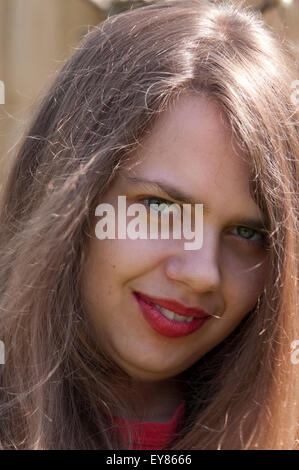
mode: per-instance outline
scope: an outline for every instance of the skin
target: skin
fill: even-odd
[[[152,133],[147,136],[129,169],[119,174],[100,202],[108,202],[117,208],[117,195],[126,195],[127,205],[149,196],[158,197],[179,203],[160,193],[147,192],[123,178],[126,173],[147,179],[164,181],[189,194],[200,203],[204,203],[203,230],[203,247],[198,250],[184,250],[184,240],[116,239],[98,240],[93,230],[87,252],[82,281],[82,295],[84,307],[100,345],[128,375],[128,400],[134,395],[136,417],[157,422],[170,419],[183,396],[183,387],[179,379],[182,373],[227,337],[254,306],[263,290],[267,269],[267,251],[261,243],[246,243],[244,234],[237,231],[237,227],[244,227],[240,221],[243,216],[250,216],[262,220],[263,214],[250,195],[249,186],[249,168],[247,163],[232,145],[229,131],[221,115],[217,104],[205,97],[184,95],[160,117]],[[168,338],[154,331],[144,318],[132,293],[135,290],[156,297],[174,299],[188,306],[195,306],[222,318],[212,318],[199,329],[187,336],[176,338]],[[258,240],[260,235],[252,232],[253,239]],[[100,219],[95,217],[95,223]]]

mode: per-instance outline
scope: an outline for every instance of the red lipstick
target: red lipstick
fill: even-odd
[[[179,337],[188,335],[202,326],[211,316],[201,309],[193,307],[187,307],[174,300],[155,298],[138,292],[134,292],[134,295],[138,303],[144,317],[153,329],[160,334],[169,337]],[[195,317],[190,321],[180,321],[168,318],[153,304],[171,311],[176,314],[187,317]]]

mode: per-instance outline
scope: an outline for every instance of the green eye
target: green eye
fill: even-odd
[[[146,198],[143,200],[148,202],[148,206],[159,205],[158,210],[162,212],[162,211],[168,207],[169,207],[164,199],[156,198],[152,197],[154,198]],[[154,207],[150,207],[155,210],[157,209]],[[169,204],[170,206],[170,201]],[[161,202],[162,201],[164,202]]]
[[[248,227],[238,226],[237,228],[236,226],[237,233],[242,239],[243,241],[248,243],[249,244],[259,244],[264,243],[265,239],[265,238],[262,233],[261,233],[254,229]]]
[[[154,211],[163,213],[168,211],[166,210],[173,206],[174,206],[175,210],[178,211],[178,204],[172,202],[158,197],[147,197],[142,199],[142,201],[146,203],[144,204],[149,207],[150,210],[154,210]],[[154,205],[158,205],[160,207],[156,208],[155,209]]]
[[[243,236],[247,239],[251,239],[255,232],[255,231],[256,230],[245,227],[238,227],[238,231],[241,236]]]

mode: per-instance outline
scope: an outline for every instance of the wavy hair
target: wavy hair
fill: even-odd
[[[157,2],[110,17],[88,33],[55,77],[49,89],[42,97],[12,161],[1,196],[0,227],[0,338],[5,343],[6,363],[0,366],[0,449],[131,449],[132,437],[125,443],[112,425],[113,410],[120,410],[125,417],[128,406],[121,397],[127,375],[102,350],[91,334],[83,307],[80,288],[89,230],[96,205],[115,177],[131,160],[132,156],[164,111],[183,93],[204,94],[217,102],[222,110],[234,140],[250,163],[252,195],[267,219],[270,265],[264,290],[255,307],[230,335],[184,373],[187,389],[186,420],[168,449],[298,449],[298,366],[290,360],[291,342],[298,338],[298,150],[299,146],[298,111],[292,99],[292,82],[296,79],[297,67],[290,45],[266,26],[261,14],[238,1],[175,0]]]

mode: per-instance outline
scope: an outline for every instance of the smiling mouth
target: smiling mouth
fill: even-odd
[[[152,300],[157,300],[137,292],[133,292],[139,306],[141,312],[144,318],[151,328],[161,335],[171,338],[174,338],[186,336],[190,334],[201,327],[211,316],[206,314],[201,310],[183,306],[183,305],[175,301],[158,299],[160,303],[167,304],[174,307],[177,311],[179,309],[182,313],[186,313],[186,315],[182,315],[163,306],[157,304]],[[195,312],[196,316],[190,314]]]
[[[190,322],[196,318],[194,317],[189,317],[180,315],[170,310],[160,306],[152,302],[147,302],[150,304],[151,304],[161,312],[166,318],[180,322]]]
[[[165,299],[153,297],[147,295],[139,292],[135,292],[135,295],[139,296],[144,301],[152,305],[161,310],[162,313],[166,315],[170,315],[171,319],[173,319],[173,317],[179,321],[185,321],[191,318],[206,318],[211,316],[201,308],[185,306],[185,305],[175,300],[171,299]]]

